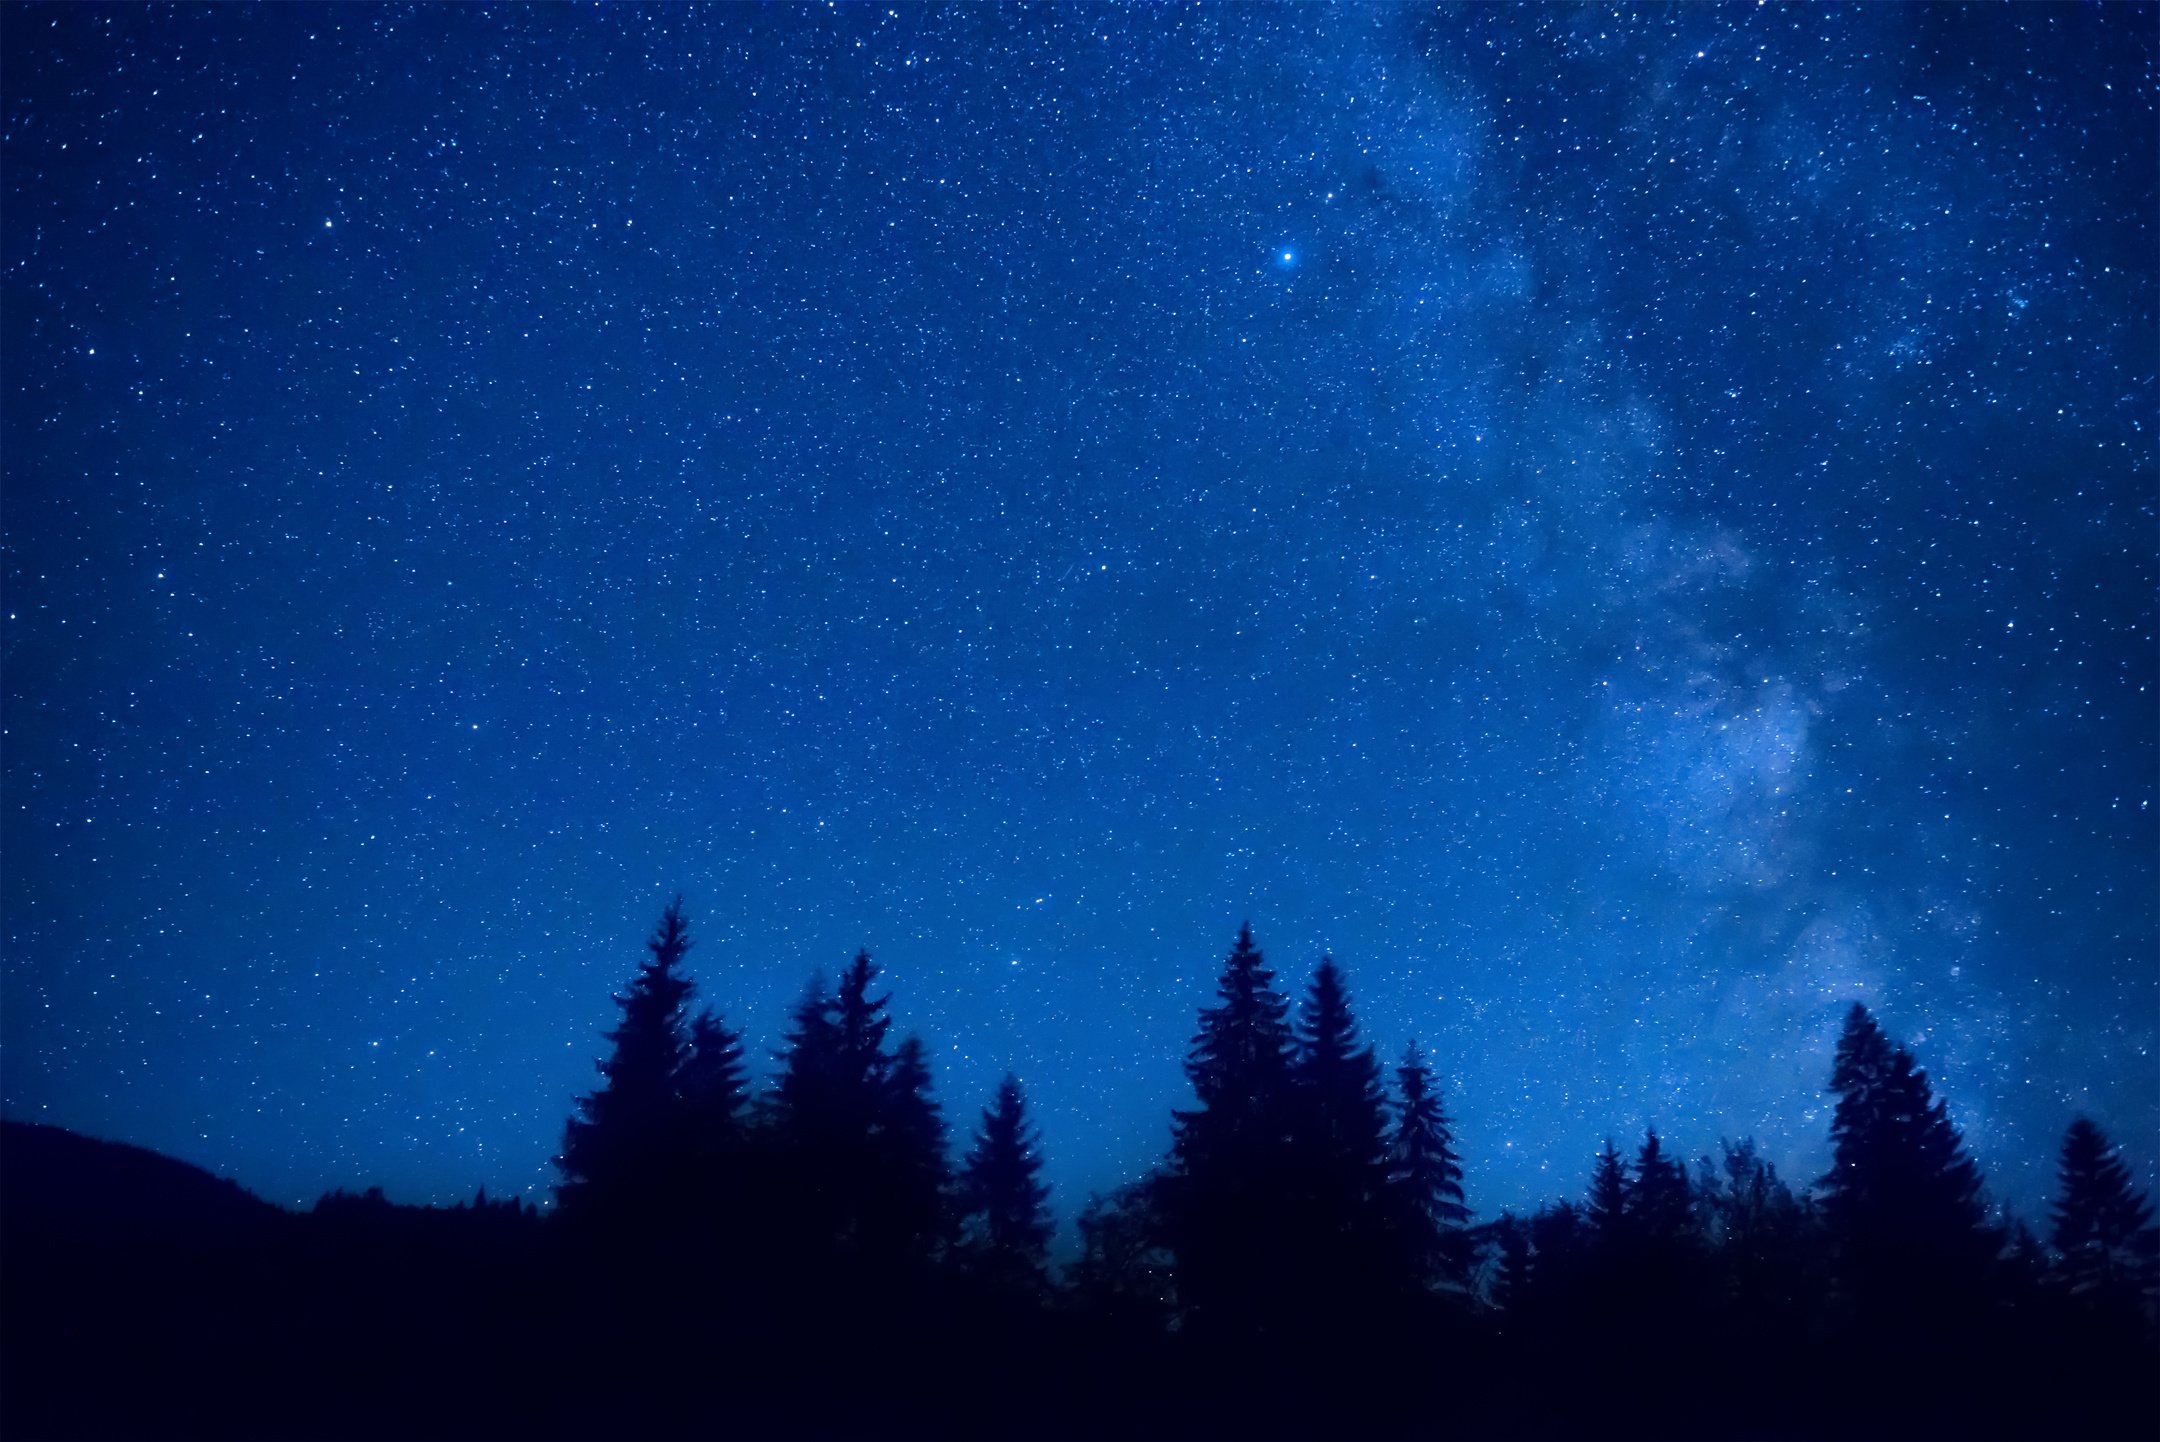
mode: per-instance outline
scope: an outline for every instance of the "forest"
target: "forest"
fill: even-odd
[[[0,1428],[7,1436],[616,1437],[2150,1437],[2160,1434],[2160,1236],[2122,1158],[2091,1120],[2068,1119],[2049,1215],[2030,1224],[1990,1206],[1981,1174],[1916,1058],[1854,1004],[1835,1052],[1830,1173],[1795,1184],[1745,1139],[1691,1160],[1656,1133],[1606,1143],[1585,1196],[1478,1219],[1433,1062],[1413,1046],[1389,1064],[1365,1041],[1343,970],[1325,958],[1294,997],[1242,929],[1198,1018],[1168,1152],[1142,1180],[1078,1208],[1071,1260],[1052,1266],[1053,1219],[1026,1092],[1009,1076],[978,1118],[945,1115],[922,1038],[900,1033],[868,954],[802,994],[770,1078],[754,1077],[744,1037],[698,1001],[681,901],[667,908],[624,990],[595,1086],[566,1120],[552,1208],[486,1198],[442,1209],[335,1191],[306,1213],[283,1211],[170,1159],[11,1122],[0,1156]]]

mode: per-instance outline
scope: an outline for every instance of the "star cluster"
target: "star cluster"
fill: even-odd
[[[3,11],[4,977],[0,1087],[9,1113],[163,1148],[289,1201],[376,1181],[410,1200],[547,1188],[559,1128],[659,906],[688,896],[702,993],[768,1046],[808,975],[869,946],[965,1123],[1009,1067],[1029,1086],[1063,1209],[1159,1156],[1193,1017],[1242,918],[1294,988],[1331,951],[1384,1053],[1414,1036],[1435,1051],[1481,1213],[1580,1190],[1599,1139],[1653,1124],[1689,1153],[1750,1133],[1798,1180],[1821,1170],[1830,1039],[1853,998],[1916,1047],[2003,1197],[2031,1211],[2073,1112],[2110,1127],[2149,1183],[2160,1151],[2154,586],[2154,12],[2147,7],[1187,8],[138,8],[18,6]]]

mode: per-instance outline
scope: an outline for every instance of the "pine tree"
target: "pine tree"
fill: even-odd
[[[1886,1037],[1863,1005],[1854,1005],[1838,1045],[1830,1087],[1839,1096],[1832,1123],[1833,1169],[1822,1181],[1824,1209],[1844,1257],[1848,1282],[1871,1294],[1884,1287],[1912,1296],[1915,1276],[1941,1284],[1972,1282],[1995,1249],[1984,1229],[1980,1175],[1964,1152],[1961,1138],[1909,1053]]]
[[[678,1073],[683,1132],[678,1166],[685,1204],[695,1207],[709,1226],[718,1229],[723,1244],[739,1241],[744,1222],[745,1182],[751,1174],[744,1151],[751,1138],[744,1122],[748,1095],[741,1038],[708,1007],[691,1020],[686,1055]]]
[[[1294,1306],[1312,1315],[1355,1310],[1403,1281],[1403,1260],[1395,1252],[1387,1172],[1386,1107],[1378,1063],[1369,1047],[1362,1046],[1342,974],[1331,958],[1321,958],[1298,1018],[1289,1070],[1290,1193],[1283,1198],[1294,1215],[1279,1259],[1283,1285]]]
[[[2071,1295],[2092,1308],[2106,1310],[2128,1308],[2144,1298],[2159,1280],[2155,1267],[2156,1245],[2151,1204],[2134,1189],[2129,1171],[2099,1126],[2082,1116],[2070,1125],[2062,1145],[2059,1168],[2060,1195],[2053,1205],[2052,1245],[2061,1259],[2061,1275]]]
[[[1530,1224],[1511,1213],[1504,1212],[1486,1230],[1496,1255],[1496,1263],[1491,1274],[1489,1297],[1492,1306],[1504,1314],[1519,1314],[1525,1307],[1533,1286],[1533,1258]]]
[[[1297,1025],[1291,1070],[1296,1106],[1294,1121],[1309,1162],[1322,1166],[1367,1189],[1376,1187],[1385,1169],[1385,1102],[1380,1083],[1380,1067],[1370,1048],[1361,1046],[1341,971],[1330,957],[1321,958]]]
[[[1586,1217],[1589,1224],[1600,1237],[1608,1241],[1616,1240],[1627,1231],[1630,1184],[1626,1166],[1612,1139],[1608,1136],[1597,1158],[1587,1198]]]
[[[919,1261],[943,1238],[948,1171],[943,1120],[934,1098],[925,1047],[912,1036],[888,1052],[889,997],[871,994],[878,972],[866,951],[859,952],[830,993],[818,980],[796,1006],[771,1099],[772,1135],[791,1197],[790,1214],[781,1221],[811,1247],[875,1271]]]
[[[695,991],[692,981],[677,970],[692,945],[681,897],[670,902],[647,946],[651,954],[625,991],[613,998],[622,1015],[617,1027],[604,1034],[614,1050],[596,1066],[606,1081],[598,1091],[578,1099],[579,1113],[566,1123],[562,1155],[556,1160],[563,1177],[557,1197],[567,1211],[650,1193],[655,1177],[665,1168],[681,1119],[679,1078],[689,1047],[683,1011]]]
[[[889,997],[870,997],[869,990],[878,972],[866,950],[861,950],[842,976],[837,990],[834,1020],[839,1032],[836,1062],[842,1090],[867,1102],[877,1097],[891,1062],[883,1046],[892,1021],[887,1013]]]
[[[856,1236],[857,1214],[854,1178],[861,1171],[867,1143],[868,1102],[850,1082],[852,1066],[845,1053],[837,999],[821,975],[814,976],[793,1009],[766,1109],[771,1123],[766,1130],[776,1193],[772,1224],[785,1241],[779,1250],[800,1252],[805,1259],[820,1259]]]
[[[1529,1246],[1528,1277],[1530,1291],[1540,1309],[1549,1305],[1556,1314],[1580,1306],[1587,1285],[1602,1280],[1599,1263],[1610,1239],[1598,1229],[1587,1210],[1564,1201],[1541,1206],[1528,1220],[1526,1229]]]
[[[944,1237],[949,1168],[942,1111],[933,1096],[926,1049],[919,1036],[906,1036],[883,1069],[882,1095],[874,1120],[873,1172],[868,1188],[877,1210],[871,1219],[877,1231],[887,1237],[899,1256],[920,1257]]]
[[[883,1046],[889,1027],[888,998],[869,995],[877,970],[864,950],[847,967],[836,990],[828,991],[821,977],[815,979],[795,1007],[771,1101],[778,1130],[789,1144],[860,1152],[884,1104],[892,1059]]]
[[[1040,1288],[1044,1278],[1045,1252],[1053,1228],[1045,1205],[1050,1190],[1040,1179],[1039,1140],[1028,1123],[1023,1092],[1017,1079],[1008,1073],[1000,1082],[994,1105],[985,1109],[959,1180],[959,1214],[969,1228],[972,1254],[985,1273],[998,1282]]]
[[[1397,1195],[1410,1237],[1412,1261],[1424,1283],[1460,1288],[1468,1282],[1469,1254],[1464,1238],[1470,1212],[1466,1206],[1461,1161],[1455,1150],[1451,1126],[1429,1068],[1415,1042],[1410,1043],[1396,1072],[1400,1096],[1396,1125],[1389,1150],[1389,1180]],[[1504,1239],[1522,1230],[1519,1224],[1498,1234]]]
[[[1206,1165],[1211,1154],[1280,1146],[1287,1136],[1287,1108],[1292,1048],[1287,1002],[1276,989],[1247,923],[1241,929],[1217,987],[1217,1004],[1203,1010],[1185,1067],[1200,1107],[1174,1114],[1175,1157],[1187,1170]]]
[[[1636,1236],[1653,1247],[1669,1248],[1686,1240],[1692,1230],[1691,1191],[1684,1164],[1676,1158],[1666,1158],[1657,1132],[1652,1128],[1648,1129],[1635,1165],[1633,1184],[1626,1196],[1624,1205]]]
[[[790,1015],[790,1026],[778,1055],[780,1063],[767,1104],[778,1132],[791,1143],[801,1142],[809,1131],[823,1126],[834,1107],[840,1040],[835,1018],[836,1004],[822,974],[813,976]]]
[[[709,1007],[698,1014],[690,1024],[687,1053],[680,1071],[680,1089],[695,1128],[709,1138],[731,1136],[739,1130],[749,1096],[740,1034],[729,1029]]]
[[[1247,925],[1242,928],[1220,978],[1215,1005],[1203,1009],[1186,1065],[1199,1107],[1174,1112],[1171,1164],[1158,1189],[1167,1241],[1177,1260],[1179,1292],[1192,1322],[1204,1329],[1269,1330],[1282,1300],[1266,1274],[1290,1245],[1297,1178],[1291,1139],[1291,1037],[1286,1007]]]

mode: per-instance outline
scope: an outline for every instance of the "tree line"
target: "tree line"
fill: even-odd
[[[810,984],[791,1011],[769,1077],[754,1077],[744,1037],[698,998],[681,901],[668,906],[622,991],[598,1077],[564,1125],[555,1208],[485,1198],[444,1210],[334,1192],[306,1214],[230,1204],[228,1185],[113,1160],[25,1162],[67,1147],[10,1133],[0,1209],[0,1430],[9,1435],[247,1436],[2142,1437],[2160,1436],[2160,1233],[2126,1163],[2090,1119],[2071,1120],[2059,1154],[2059,1192],[2039,1229],[1989,1207],[1980,1172],[1917,1060],[1857,1004],[1847,1016],[1830,1073],[1832,1169],[1797,1187],[1744,1138],[1690,1161],[1657,1132],[1602,1148],[1583,1196],[1480,1219],[1434,1063],[1414,1043],[1386,1066],[1361,1028],[1344,970],[1325,957],[1293,999],[1242,928],[1198,1017],[1166,1154],[1139,1180],[1076,1209],[1077,1244],[1057,1266],[1040,1139],[1017,1077],[957,1128],[946,1119],[922,1038],[900,1033],[870,956]]]
[[[870,957],[860,952],[833,987],[816,979],[795,1008],[769,1088],[751,1088],[741,1037],[710,1010],[690,1013],[689,934],[680,901],[668,907],[627,990],[597,1091],[580,1099],[559,1159],[562,1224],[597,1236],[652,1227],[717,1260],[731,1238],[754,1238],[757,1256],[719,1262],[737,1283],[768,1267],[790,1300],[843,1298],[926,1295],[1010,1321],[1022,1309],[1229,1359],[1283,1352],[1333,1364],[1418,1352],[1418,1338],[1491,1353],[1504,1371],[1534,1349],[1594,1358],[1592,1372],[1655,1356],[1676,1337],[1693,1338],[1698,1356],[1737,1353],[1728,1377],[1823,1348],[1853,1348],[1846,1381],[1877,1402],[1876,1425],[1968,1416],[1917,1381],[1925,1359],[1963,1367],[2008,1348],[2029,1360],[2067,1346],[2121,1370],[2092,1384],[2089,1421],[2102,1426],[2121,1386],[2154,1381],[2149,1355],[2160,1314],[2160,1243],[2151,1207],[2105,1134],[2082,1116],[2067,1127],[2046,1234],[1986,1206],[1982,1176],[1923,1070],[1859,1003],[1847,1015],[1830,1077],[1832,1168],[1811,1186],[1793,1187],[1749,1139],[1688,1163],[1653,1129],[1627,1152],[1608,1139],[1583,1198],[1474,1222],[1452,1125],[1431,1062],[1413,1042],[1389,1070],[1362,1036],[1342,968],[1324,956],[1294,1007],[1246,927],[1236,937],[1184,1061],[1193,1103],[1172,1113],[1170,1151],[1145,1178],[1079,1211],[1079,1257],[1054,1278],[1041,1154],[1020,1081],[1007,1075],[955,1164],[920,1038],[898,1039]],[[1417,1407],[1314,1395],[1274,1415],[1400,1422]],[[2058,1398],[2053,1421],[2085,1414]]]

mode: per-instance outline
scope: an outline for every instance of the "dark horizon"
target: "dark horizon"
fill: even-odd
[[[1134,1150],[1142,1155],[1141,1163],[1129,1174],[1114,1177],[1075,1194],[1052,1189],[1047,1207],[1055,1229],[1051,1242],[1051,1255],[1067,1262],[1075,1255],[1079,1240],[1071,1224],[1092,1197],[1105,1197],[1140,1179],[1158,1165],[1163,1143],[1171,1134],[1169,1114],[1159,1118],[1162,1137],[1149,1141],[1133,1138]],[[338,1179],[307,1195],[287,1200],[268,1196],[250,1187],[249,1194],[289,1210],[304,1211],[335,1195],[383,1194],[393,1204],[454,1208],[491,1193],[485,1180],[444,1196],[412,1197],[389,1195],[378,1182],[365,1179]],[[1481,1206],[1474,1184],[1477,1168],[1473,1158],[1465,1168],[1472,1184],[1468,1194],[1471,1214],[1488,1223],[1505,1211],[1525,1216],[1539,1208],[1578,1197],[1591,1182],[1597,1160],[1594,1156],[1576,1183],[1557,1182],[1553,1193],[1506,1205]],[[745,1059],[767,1058],[769,1065],[745,1065],[751,1096],[765,1098],[781,1072],[782,1052],[777,1031],[767,1046],[754,1034],[744,1033]],[[1727,1132],[1699,1145],[1689,1137],[1665,1136],[1667,1150],[1691,1167],[1699,1160],[1716,1163],[1721,1147],[1736,1143],[1759,1149],[1759,1139],[1751,1134]],[[1986,1189],[1987,1159],[1982,1157],[1983,1196],[1992,1214],[2003,1221],[2039,1225],[2045,1221],[2045,1196],[2039,1205],[2018,1206],[2015,1200]],[[494,1191],[496,1199],[515,1195],[545,1212],[555,1208],[560,1181],[559,1147],[549,1155],[549,1182],[523,1192]],[[1796,1194],[1806,1197],[1819,1191],[1823,1178],[1819,1173],[1793,1172],[1782,1157],[1762,1151],[1763,1159],[1775,1166]],[[950,1118],[964,1118],[974,1115],[976,1101],[939,1094],[937,1099]],[[2124,1161],[2142,1189],[2151,1190],[2142,1173],[2151,1170],[2152,1160],[2136,1155],[2134,1147],[2122,1149]],[[734,1015],[722,999],[694,992],[695,1005],[712,1008],[724,1018]],[[239,1181],[182,1154],[150,1148],[155,1153],[199,1167],[222,1180]],[[1390,1063],[1401,1049],[1391,1048],[1384,1038],[1373,1043],[1376,1054]],[[917,1032],[903,1012],[894,1018],[901,1032]],[[833,968],[804,978],[804,987],[839,969]],[[2068,1114],[2064,1123],[2092,1119],[2090,1112]],[[1606,1140],[1621,1141],[1635,1135],[1612,1129]],[[76,1132],[88,1140],[137,1144]],[[1452,1109],[1457,1103],[1452,1094],[1442,1092],[1444,1103]],[[1822,1096],[1831,1097],[1830,1076],[1825,1075]],[[1829,1141],[1827,1124],[1821,1145],[1827,1154]],[[34,1119],[7,1116],[8,1121],[29,1121]],[[1952,1117],[1956,1117],[1955,1097],[1951,1097]],[[631,978],[627,972],[621,986],[627,986]],[[2053,1167],[2052,1154],[2043,1161]],[[566,1104],[566,1116],[576,1109]]]
[[[2056,1153],[2059,1186],[2043,1228],[1989,1217],[1983,1176],[1912,1053],[1859,1003],[1841,1023],[1832,1078],[1834,1167],[1818,1189],[1796,1189],[1747,1141],[1692,1166],[1652,1130],[1631,1150],[1608,1140],[1582,1196],[1476,1223],[1452,1119],[1425,1055],[1408,1047],[1391,1071],[1376,1057],[1340,968],[1324,960],[1302,990],[1286,985],[1242,927],[1180,1063],[1193,1094],[1146,1178],[1086,1204],[1068,1262],[1053,1258],[1045,1157],[1024,1084],[1009,1075],[972,1123],[938,1104],[924,1037],[902,1031],[867,952],[799,998],[769,1092],[750,1084],[743,1037],[697,1000],[681,965],[695,943],[679,900],[660,916],[618,1010],[598,1079],[565,1123],[556,1209],[481,1195],[443,1210],[339,1191],[294,1214],[164,1157],[22,1123],[1,1125],[0,1426],[33,1436],[1166,1436],[2145,1437],[2160,1417],[2160,1230],[2109,1136],[2085,1119],[2068,1126]],[[1646,1406],[1614,1407],[1628,1383],[1696,1364]]]
[[[372,1183],[408,1201],[546,1194],[563,1121],[659,907],[688,895],[703,995],[769,1049],[807,977],[872,951],[953,1115],[971,1115],[1009,1070],[1028,1085],[1060,1215],[1156,1162],[1195,1011],[1242,919],[1289,978],[1334,955],[1384,1056],[1413,1036],[1432,1050],[1481,1219],[1583,1191],[1599,1141],[1656,1128],[1688,1156],[1752,1135],[1795,1184],[1825,1170],[1831,1049],[1854,1000],[1914,1049],[1997,1196],[2036,1216],[2068,1118],[2087,1113],[2160,1185],[2160,649],[2155,646],[2155,8],[1573,9],[186,9],[1,9],[0,404],[0,1112],[186,1157],[288,1206]]]

